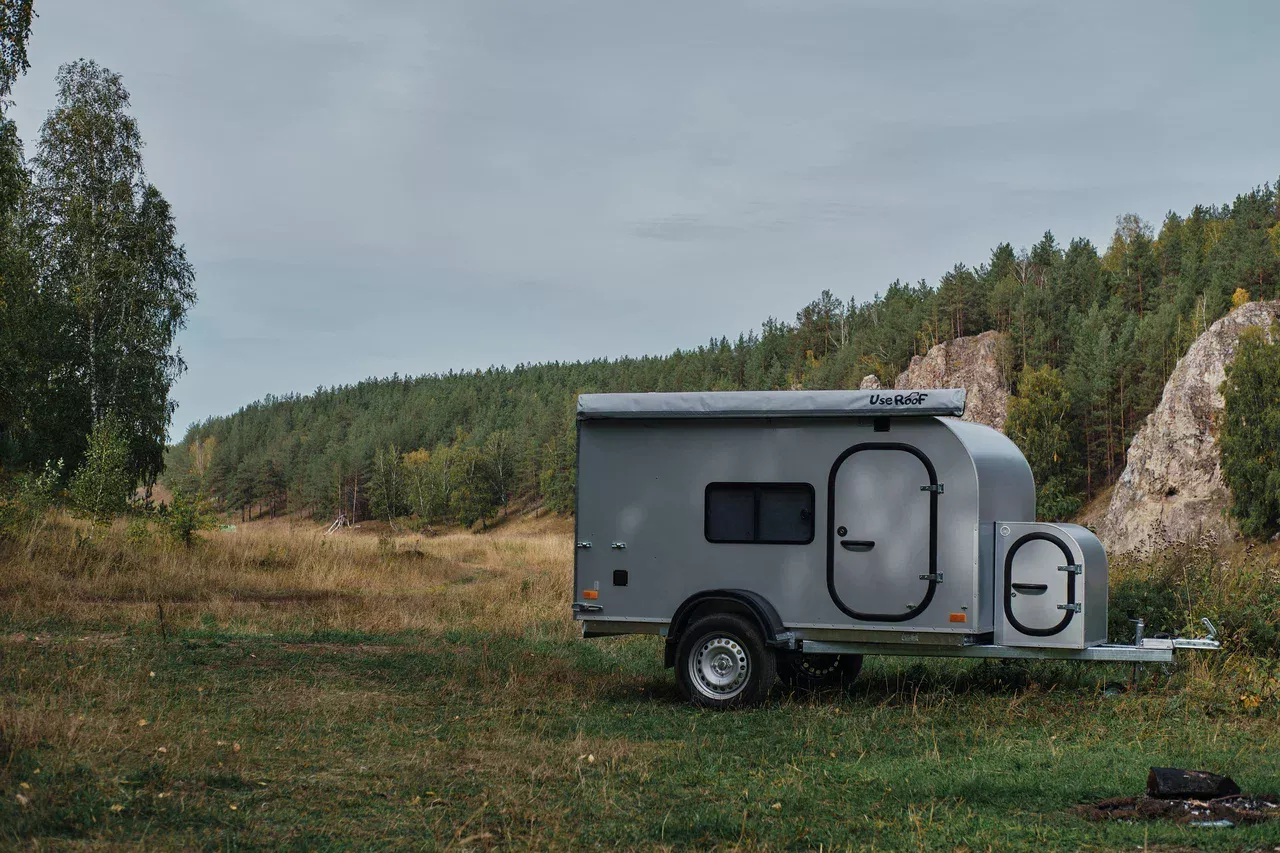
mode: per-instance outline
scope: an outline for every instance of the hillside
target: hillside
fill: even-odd
[[[166,482],[183,490],[204,489],[227,508],[263,513],[289,508],[331,518],[342,508],[349,516],[390,515],[481,522],[516,497],[567,510],[572,499],[572,406],[579,392],[829,388],[856,388],[869,373],[891,387],[915,357],[956,338],[998,331],[1001,368],[1015,405],[1022,394],[1053,401],[1071,428],[1047,452],[1039,436],[1011,427],[1010,434],[1025,446],[1040,483],[1042,510],[1069,512],[1116,480],[1124,466],[1125,452],[1142,419],[1153,410],[1176,362],[1196,337],[1237,302],[1280,296],[1280,211],[1275,187],[1265,183],[1222,206],[1197,206],[1185,216],[1169,212],[1158,231],[1132,214],[1119,217],[1112,243],[1101,251],[1086,239],[1072,239],[1064,248],[1050,232],[1027,251],[1002,243],[976,268],[958,263],[935,284],[895,282],[869,302],[847,303],[827,291],[797,312],[794,323],[768,319],[760,330],[665,356],[501,367],[465,373],[382,379],[253,403],[235,414],[193,426],[168,455]]]

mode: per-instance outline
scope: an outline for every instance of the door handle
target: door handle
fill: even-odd
[[[1012,583],[1011,586],[1014,591],[1025,593],[1034,594],[1045,593],[1048,589],[1048,584],[1018,583]]]
[[[875,541],[863,540],[841,540],[840,543],[842,547],[849,551],[860,552],[870,551],[875,545]]]

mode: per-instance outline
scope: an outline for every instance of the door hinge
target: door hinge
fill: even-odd
[[[623,550],[627,547],[625,542],[615,542],[610,544],[610,548],[616,550]]]
[[[919,579],[938,583],[942,583],[944,578],[944,573],[940,572],[935,573],[923,574],[918,575]]]
[[[1066,566],[1061,566],[1057,567],[1058,571],[1067,572],[1078,575],[1082,574],[1083,567],[1079,565],[1068,565]]]
[[[1077,613],[1082,612],[1082,604],[1077,602],[1078,603],[1062,604],[1057,605],[1057,610],[1071,611]]]
[[[581,549],[589,549],[592,547],[592,543],[589,541],[585,541],[576,543],[576,548]]]
[[[938,484],[920,486],[920,490],[940,494],[944,494],[944,485],[940,483]]]

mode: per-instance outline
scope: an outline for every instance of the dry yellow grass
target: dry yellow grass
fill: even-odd
[[[63,518],[38,538],[0,561],[0,610],[9,624],[57,623],[108,629],[157,623],[162,608],[167,629],[214,627],[239,633],[328,630],[371,633],[392,631],[472,628],[499,633],[570,635],[574,628],[569,612],[572,565],[572,537],[545,520],[512,521],[499,533],[478,536],[461,530],[434,537],[413,535],[381,536],[355,530],[325,537],[318,527],[282,521],[245,525],[235,530],[209,533],[190,551],[152,538],[140,543],[128,541],[119,531],[99,531]]]

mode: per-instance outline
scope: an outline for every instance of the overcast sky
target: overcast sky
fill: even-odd
[[[1167,210],[1225,201],[1280,174],[1280,3],[910,3],[582,0],[418,0],[411,2],[308,0],[37,0],[30,73],[15,89],[18,128],[29,144],[53,101],[56,66],[85,56],[123,74],[144,139],[148,174],[173,204],[181,238],[197,271],[198,302],[179,341],[191,369],[173,389],[180,406],[172,431],[263,396],[398,372],[402,375],[526,362],[665,352],[753,328],[770,315],[787,319],[825,288],[863,301],[897,278],[935,280],[955,262],[982,263],[998,241],[1026,247],[1051,228],[1062,243],[1082,235],[1105,247],[1118,214],[1133,211],[1157,224]]]

